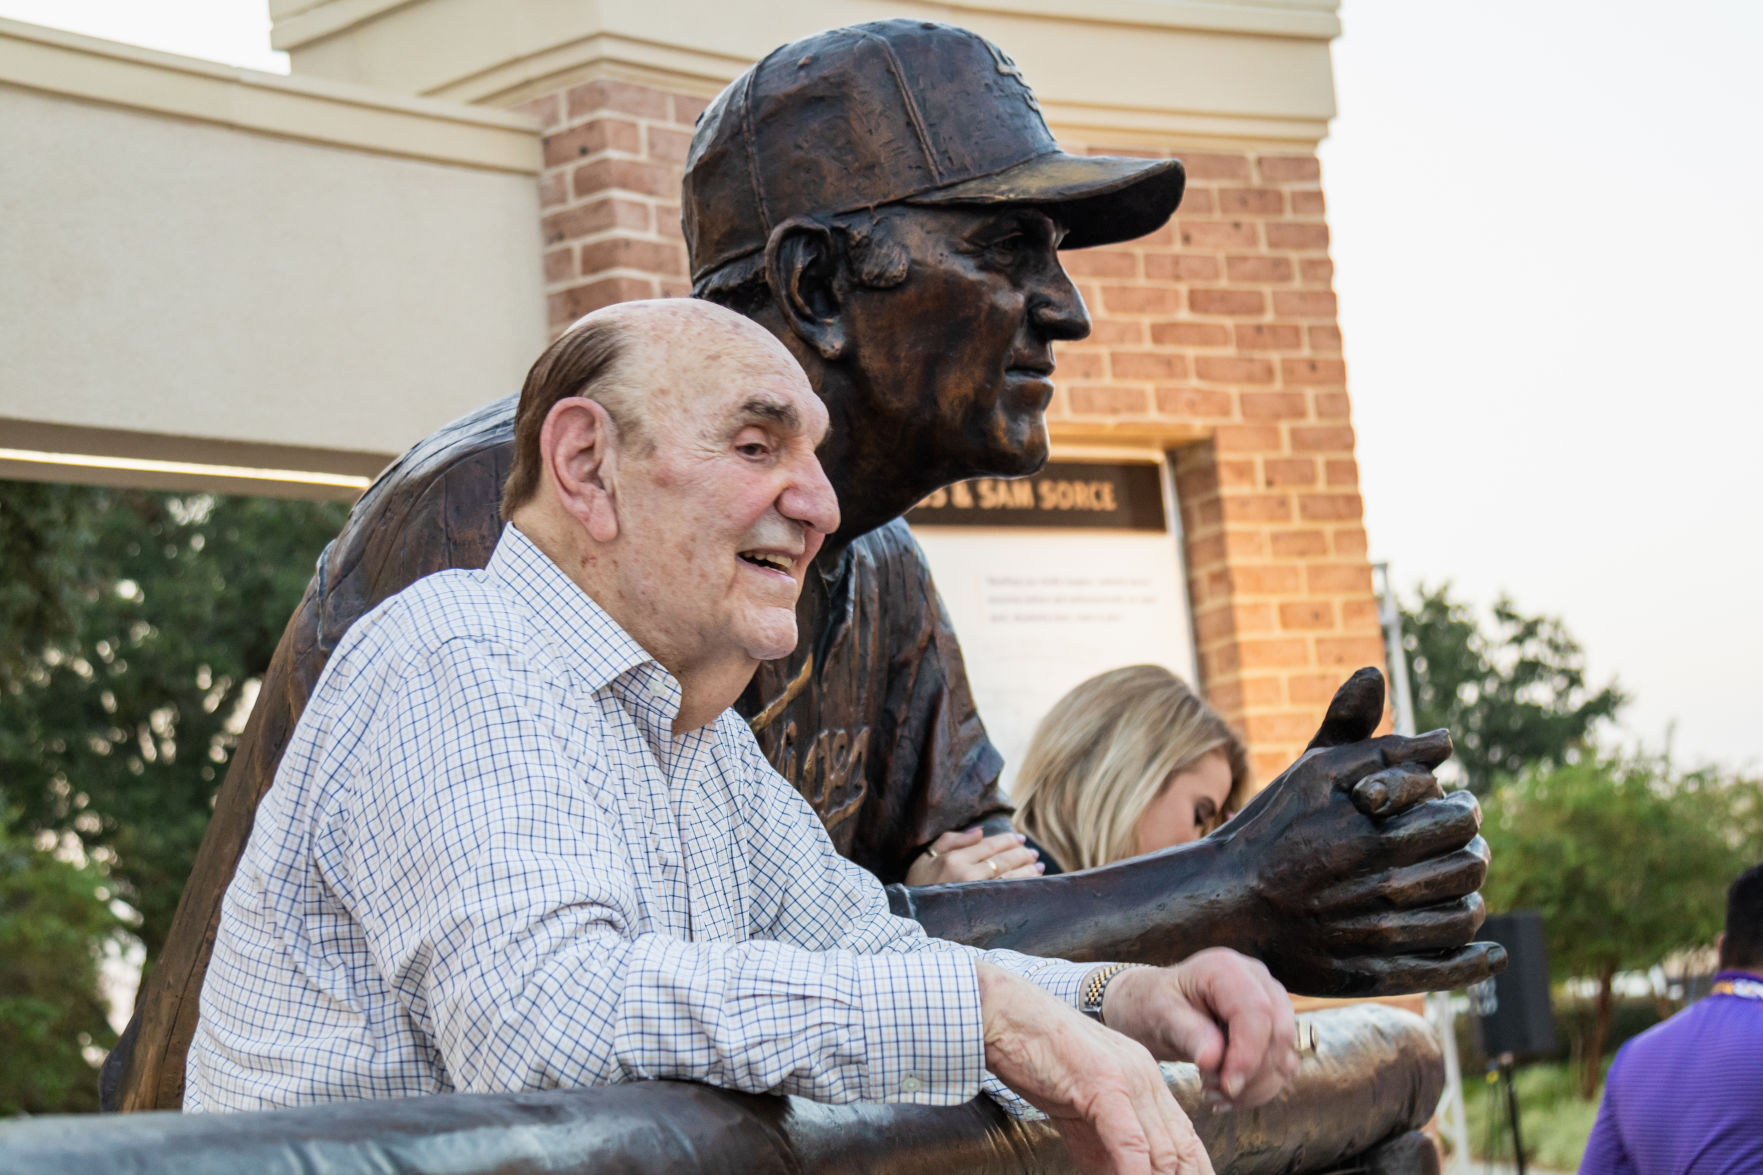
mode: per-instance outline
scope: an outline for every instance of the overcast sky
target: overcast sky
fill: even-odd
[[[1595,675],[1615,675],[1635,697],[1625,727],[1657,748],[1675,720],[1677,758],[1763,766],[1763,362],[1755,357],[1763,323],[1763,5],[1751,0],[1480,0],[1477,4],[1346,0],[1334,53],[1339,114],[1322,154],[1372,555],[1391,562],[1398,583],[1449,578],[1477,601],[1507,590],[1524,609],[1560,614],[1587,648]]]
[[[1523,609],[1560,614],[1588,649],[1595,677],[1616,676],[1634,697],[1623,732],[1658,749],[1675,721],[1677,758],[1763,767],[1763,460],[1763,363],[1756,346],[1763,320],[1763,67],[1763,4],[1755,0],[1344,0],[1345,35],[1333,47],[1340,114],[1322,151],[1372,556],[1390,561],[1398,584],[1449,579],[1479,603],[1508,591]],[[0,0],[0,15],[282,73],[286,56],[269,52],[263,0]]]

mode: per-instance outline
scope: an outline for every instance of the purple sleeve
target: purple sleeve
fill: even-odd
[[[1610,1069],[1598,1113],[1579,1168],[1579,1175],[1636,1175],[1637,1170],[1624,1146],[1618,1126],[1618,1089],[1622,1058],[1620,1054]]]

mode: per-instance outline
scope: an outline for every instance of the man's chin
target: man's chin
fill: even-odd
[[[749,656],[756,661],[772,661],[788,657],[795,649],[798,642],[798,631],[793,610],[787,613],[787,618],[762,617],[751,626],[743,643]]]

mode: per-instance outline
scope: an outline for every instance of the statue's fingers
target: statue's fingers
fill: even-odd
[[[1410,736],[1386,736],[1376,741],[1385,745],[1385,754],[1388,762],[1393,765],[1400,763],[1415,763],[1430,769],[1438,767],[1453,754],[1453,743],[1448,730],[1441,728]]]
[[[1479,890],[1486,876],[1489,860],[1488,844],[1477,835],[1460,849],[1424,860],[1341,883],[1319,892],[1309,903],[1317,915],[1344,915],[1390,910],[1407,910],[1455,900]]]
[[[1385,690],[1383,675],[1377,668],[1366,667],[1357,671],[1337,689],[1322,723],[1306,749],[1342,746],[1363,741],[1371,737],[1382,720]]]
[[[1352,787],[1351,794],[1355,806],[1366,815],[1381,819],[1401,813],[1425,800],[1442,798],[1443,791],[1432,772],[1415,763],[1401,763],[1369,775]]]
[[[1337,951],[1379,955],[1420,954],[1458,949],[1471,941],[1485,919],[1485,904],[1479,894],[1471,894],[1456,901],[1416,910],[1382,912],[1345,918],[1329,923],[1326,933],[1330,945]]]
[[[1482,816],[1479,805],[1471,793],[1458,791],[1442,797],[1425,801],[1383,822],[1377,830],[1385,853],[1380,862],[1392,867],[1414,865],[1454,852],[1470,844],[1479,833]]]
[[[1365,995],[1386,995],[1455,990],[1487,979],[1506,968],[1507,950],[1496,942],[1472,942],[1463,948],[1440,955],[1407,955],[1384,957],[1363,957],[1340,960],[1339,966],[1342,994]]]
[[[1411,764],[1427,770],[1443,762],[1451,754],[1451,742],[1448,732],[1439,730],[1414,737],[1387,735],[1327,749],[1307,751],[1287,774],[1301,770],[1324,775],[1338,790],[1350,790],[1367,776],[1393,766]]]

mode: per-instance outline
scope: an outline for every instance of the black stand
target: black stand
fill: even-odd
[[[1526,1175],[1526,1162],[1522,1142],[1519,1106],[1516,1096],[1513,1080],[1514,1057],[1512,1053],[1501,1053],[1496,1062],[1504,1088],[1513,1144],[1517,1175]]]

